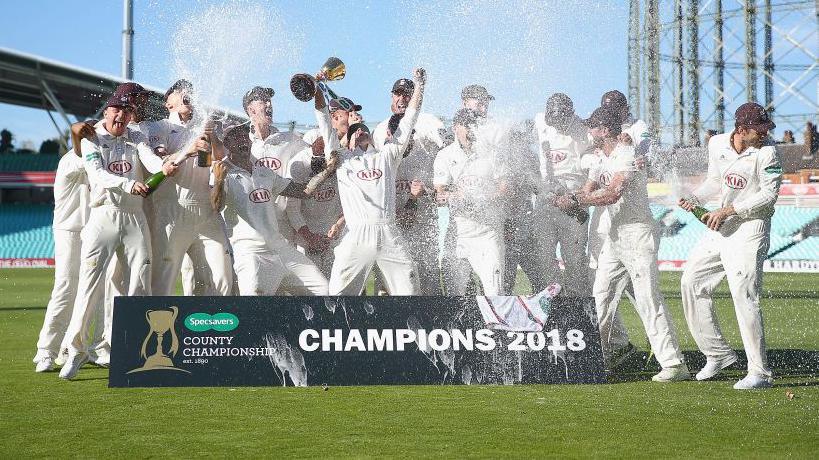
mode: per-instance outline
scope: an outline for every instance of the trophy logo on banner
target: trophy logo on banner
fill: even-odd
[[[178,314],[178,309],[175,305],[168,310],[150,310],[146,311],[145,316],[149,326],[149,331],[144,340],[140,351],[140,355],[145,361],[142,367],[131,370],[128,373],[156,370],[171,370],[189,373],[187,370],[176,368],[170,356],[166,355],[164,351],[163,342],[166,335],[170,335],[170,339],[171,343],[169,351],[171,355],[175,356],[179,348],[179,342],[175,328],[175,324]],[[154,335],[156,342],[155,352],[148,357],[147,350],[149,343]]]

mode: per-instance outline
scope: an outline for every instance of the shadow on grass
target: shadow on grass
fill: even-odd
[[[791,349],[776,349],[768,351],[769,364],[773,370],[775,378],[819,378],[819,351],[813,350]],[[610,383],[616,383],[642,381],[648,379],[655,373],[659,371],[659,365],[654,357],[645,352],[637,352],[615,369],[615,374],[609,378]],[[703,367],[706,360],[704,355],[697,351],[685,351],[684,354],[686,363],[691,371],[695,372]],[[731,371],[743,371],[747,366],[747,359],[743,350],[735,350],[738,356],[738,361],[726,370]],[[721,375],[713,380],[735,380],[730,376]],[[805,386],[819,385],[819,381],[811,381],[804,383]]]

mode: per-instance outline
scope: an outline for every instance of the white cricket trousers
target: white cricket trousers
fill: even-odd
[[[657,262],[657,251],[658,243],[652,224],[636,223],[620,226],[612,230],[610,237],[604,244],[599,259],[593,290],[597,312],[604,356],[609,356],[612,351],[605,337],[610,337],[616,311],[614,299],[619,293],[618,273],[625,269],[634,287],[636,310],[642,321],[652,350],[660,365],[665,368],[684,363],[673,323],[659,288],[659,272]]]
[[[441,276],[438,253],[438,235],[437,210],[434,204],[428,200],[422,200],[418,207],[415,221],[406,228],[402,227],[398,229],[407,245],[406,248],[415,265],[418,275],[419,295],[434,296],[441,296]]]
[[[544,228],[554,233],[543,239],[553,245],[559,244],[561,257],[564,264],[564,269],[562,275],[562,287],[569,292],[581,297],[587,297],[591,294],[588,281],[589,277],[589,258],[587,254],[588,228],[588,221],[582,224],[575,218],[570,216],[556,208],[549,206],[547,210],[547,217],[552,224]],[[555,247],[550,247],[548,253],[556,255]]]
[[[417,295],[420,290],[416,268],[407,250],[407,245],[394,223],[384,222],[377,223],[348,225],[348,230],[334,251],[335,257],[331,274],[329,290],[330,295],[360,295],[374,264],[380,269],[386,289],[392,295]]]
[[[727,278],[748,363],[748,373],[771,378],[772,372],[768,365],[762,312],[759,299],[762,280],[762,267],[768,251],[770,242],[770,219],[754,219],[735,224],[734,230],[724,229],[723,233],[711,231],[691,250],[681,278],[681,289],[683,308],[689,329],[699,348],[708,359],[718,359],[732,353],[732,349],[723,337],[711,295],[723,278]],[[731,225],[730,221],[724,225]]]
[[[190,256],[193,268],[194,285],[193,294],[198,295],[230,295],[232,286],[231,260],[225,235],[218,216],[208,204],[196,204],[164,203],[160,206],[155,205],[154,227],[156,231],[152,236],[154,263],[152,270],[152,286],[154,295],[163,296],[173,295],[182,265],[183,259],[186,253]]]
[[[55,280],[50,300],[46,310],[44,321],[39,335],[37,356],[56,358],[60,351],[70,321],[76,298],[80,272],[81,243],[80,232],[67,230],[54,229],[55,257]],[[102,308],[97,308],[94,331],[91,343],[102,343],[103,329]]]
[[[479,236],[470,237],[458,236],[456,243],[456,253],[458,260],[453,276],[454,292],[449,295],[465,295],[472,269],[476,273],[482,285],[485,296],[505,295],[503,288],[505,258],[505,244],[500,230],[493,230]]]
[[[292,295],[315,296],[328,296],[328,282],[326,278],[320,271],[307,257],[288,244],[284,244],[275,251],[254,252],[245,249],[240,246],[235,246],[235,268],[240,296],[275,296],[280,289],[286,291]]]
[[[127,296],[151,295],[151,244],[146,220],[142,209],[125,210],[110,206],[102,206],[91,209],[88,223],[81,233],[82,245],[80,259],[80,272],[77,297],[66,336],[70,353],[82,353],[88,350],[88,331],[96,309],[104,303],[106,278],[109,264],[115,253],[122,272]],[[109,331],[105,337],[111,338]],[[110,329],[110,321],[106,326]]]
[[[601,337],[601,341],[607,341],[609,350],[615,351],[625,347],[629,344],[630,340],[626,327],[622,320],[622,316],[618,308],[620,300],[625,294],[634,305],[635,299],[629,275],[624,265],[619,270],[608,274],[611,283],[615,285],[615,295],[610,299],[611,303],[605,310],[609,315],[613,315],[608,337]],[[609,235],[590,231],[589,238],[589,265],[590,285],[594,285],[598,265],[597,261],[602,250],[603,244]]]

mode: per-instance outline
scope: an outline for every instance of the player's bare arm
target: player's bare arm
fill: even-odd
[[[211,191],[210,200],[211,198],[211,205],[215,211],[220,212],[224,205],[224,183],[227,172],[227,169],[222,161],[215,161],[212,166],[212,170],[214,177],[214,185]]]

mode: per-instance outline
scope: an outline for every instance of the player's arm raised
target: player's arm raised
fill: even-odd
[[[427,76],[426,71],[422,68],[415,68],[413,78],[415,87],[404,116],[401,120],[397,131],[398,135],[394,137],[393,143],[385,144],[385,151],[392,156],[395,161],[400,161],[407,149],[417,121],[423,101]]]

